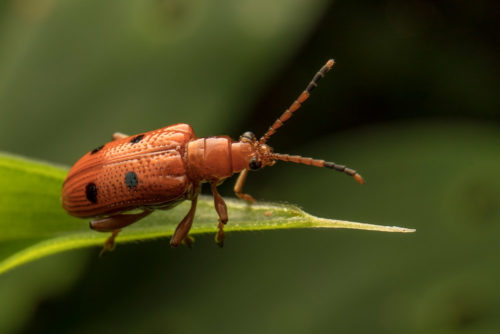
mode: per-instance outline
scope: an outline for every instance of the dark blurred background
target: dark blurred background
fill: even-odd
[[[5,0],[0,3],[0,150],[70,166],[82,154],[108,140],[113,132],[138,133],[179,122],[191,123],[198,136],[227,134],[235,138],[248,129],[260,136],[300,92],[327,58],[335,58],[336,64],[301,110],[268,142],[279,152],[311,156],[346,164],[358,170],[368,181],[364,187],[332,171],[282,163],[249,176],[245,189],[259,200],[293,203],[318,216],[416,228],[418,232],[409,235],[343,230],[300,230],[228,234],[225,248],[215,246],[212,235],[198,236],[194,249],[170,249],[167,239],[121,246],[106,258],[97,258],[97,249],[77,251],[46,258],[3,275],[0,279],[0,333],[226,333],[500,333],[500,277],[498,239],[500,228],[500,105],[499,101],[500,39],[500,6],[498,1],[438,1],[214,0],[109,0]],[[223,196],[232,197],[233,179],[221,186]]]

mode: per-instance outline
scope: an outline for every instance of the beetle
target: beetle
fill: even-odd
[[[198,198],[202,183],[209,182],[213,194],[215,209],[219,217],[216,241],[222,247],[224,240],[224,226],[228,220],[227,207],[216,187],[233,174],[239,173],[234,189],[235,195],[252,204],[255,199],[242,191],[248,172],[274,165],[276,161],[286,161],[318,167],[324,167],[343,172],[363,185],[364,179],[354,170],[332,162],[294,155],[274,153],[271,147],[265,143],[301,106],[308,98],[318,82],[334,66],[334,60],[330,59],[315,75],[306,88],[282,115],[274,122],[263,136],[259,139],[251,132],[244,132],[236,142],[227,136],[219,136],[198,138],[189,124],[177,124],[132,136],[115,133],[112,141],[96,148],[84,155],[70,170],[64,182],[62,190],[62,206],[72,216],[91,219],[89,228],[102,232],[111,232],[111,236],[105,242],[103,252],[113,249],[116,237],[121,229],[147,216],[157,209],[167,210],[186,200],[191,200],[191,207],[187,214],[178,225],[169,243],[174,247],[184,243],[191,246],[192,240],[188,234],[193,222]]]

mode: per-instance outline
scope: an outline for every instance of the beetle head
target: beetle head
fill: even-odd
[[[260,144],[253,132],[247,131],[241,135],[238,142],[234,142],[232,146],[233,164],[233,168],[236,173],[244,169],[253,170],[258,170],[264,167],[274,165],[275,161],[271,158],[272,148],[265,144]]]

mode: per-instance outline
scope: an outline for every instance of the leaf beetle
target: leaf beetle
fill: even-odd
[[[177,124],[132,136],[115,133],[112,141],[90,151],[74,164],[64,182],[62,190],[62,205],[67,212],[75,217],[92,218],[89,228],[102,232],[111,232],[111,236],[105,241],[103,252],[114,248],[115,239],[121,229],[147,216],[157,209],[163,210],[170,209],[185,200],[191,200],[191,207],[187,214],[178,225],[169,243],[175,248],[183,242],[190,245],[192,241],[188,234],[193,222],[198,198],[202,183],[209,182],[213,194],[215,209],[219,218],[216,240],[219,245],[223,246],[224,236],[223,229],[228,220],[226,204],[217,190],[217,186],[235,173],[239,173],[234,189],[236,196],[250,203],[254,202],[253,196],[243,193],[243,186],[249,170],[258,170],[264,167],[274,165],[276,161],[284,161],[337,170],[351,176],[358,182],[364,184],[363,178],[354,170],[332,162],[293,155],[274,153],[271,147],[266,144],[268,140],[301,106],[308,98],[320,79],[333,67],[334,61],[329,59],[316,74],[306,88],[282,115],[274,122],[263,136],[259,139],[251,132],[244,132],[236,142],[227,136],[219,136],[198,138],[189,124]]]

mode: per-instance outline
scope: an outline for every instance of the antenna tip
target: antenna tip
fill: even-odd
[[[357,173],[353,175],[354,178],[358,183],[363,184],[365,183],[364,179]]]
[[[327,68],[330,70],[335,63],[334,59],[329,59],[326,64]]]

